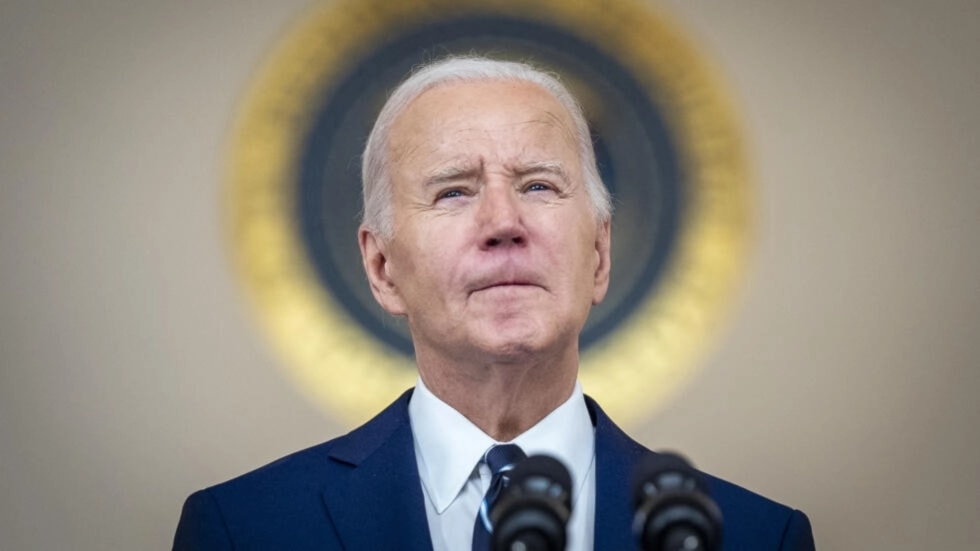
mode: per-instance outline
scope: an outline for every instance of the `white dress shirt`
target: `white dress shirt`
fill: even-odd
[[[498,443],[457,411],[434,395],[419,378],[409,404],[409,415],[414,437],[414,446],[424,497],[429,530],[435,551],[457,551],[470,549],[476,515],[491,478],[489,467],[479,463],[484,451]],[[571,397],[538,423],[511,441],[519,445],[528,456],[545,453],[559,459],[570,471],[572,483],[572,514],[567,527],[568,541],[567,549],[573,551],[590,551],[593,547],[595,496],[594,431],[580,386],[577,382]]]

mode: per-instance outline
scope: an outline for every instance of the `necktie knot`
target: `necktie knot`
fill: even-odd
[[[491,447],[484,455],[483,461],[487,464],[493,477],[503,476],[519,462],[526,458],[526,456],[522,449],[516,444],[503,444]]]

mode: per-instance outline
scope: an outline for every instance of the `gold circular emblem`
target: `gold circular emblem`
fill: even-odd
[[[595,308],[581,337],[582,354],[580,376],[585,391],[596,398],[615,419],[628,423],[652,412],[687,379],[717,326],[742,266],[749,213],[746,163],[732,111],[711,70],[679,31],[645,5],[632,0],[596,2],[557,0],[340,0],[312,12],[286,36],[249,91],[234,130],[228,190],[231,235],[237,269],[268,334],[283,357],[287,371],[315,402],[349,422],[365,421],[416,380],[410,340],[403,322],[386,316],[374,302],[363,275],[356,238],[360,209],[360,151],[386,95],[415,65],[451,53],[475,53],[525,60],[558,73],[582,102],[594,134],[599,168],[614,197],[612,273],[607,301]]]

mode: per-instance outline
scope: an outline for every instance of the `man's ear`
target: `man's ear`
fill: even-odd
[[[405,307],[395,284],[390,277],[387,252],[387,243],[371,230],[362,225],[358,232],[358,238],[363,264],[372,293],[376,300],[386,312],[392,315],[405,315]]]
[[[611,245],[611,222],[607,220],[598,224],[595,246],[596,261],[596,266],[594,274],[594,287],[593,304],[596,305],[602,302],[608,289],[611,265],[610,251]]]

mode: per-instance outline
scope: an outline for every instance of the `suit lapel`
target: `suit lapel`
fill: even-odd
[[[330,453],[331,463],[330,468],[337,473],[321,491],[329,516],[346,549],[393,549],[428,550],[432,547],[415,456],[413,438],[407,412],[407,406],[411,391],[407,391],[402,397],[372,420],[339,441]]]
[[[638,548],[632,533],[632,522],[633,512],[631,490],[631,479],[636,464],[642,456],[651,452],[630,438],[610,420],[591,398],[586,397],[587,404],[595,426],[596,472],[596,514],[594,528],[594,551],[619,551]]]

